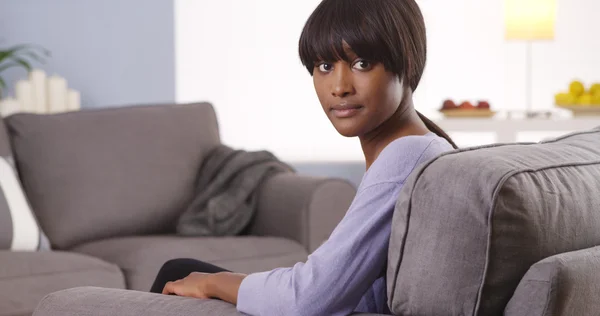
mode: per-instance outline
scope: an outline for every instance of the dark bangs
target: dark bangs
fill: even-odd
[[[315,62],[320,61],[333,61],[344,60],[351,63],[343,48],[344,41],[356,55],[362,58],[383,63],[388,70],[393,71],[392,59],[388,47],[383,37],[385,30],[381,24],[375,19],[367,18],[373,15],[370,9],[376,1],[356,1],[338,0],[330,1],[326,0],[321,3],[307,22],[300,38],[299,51],[301,61],[312,75]]]
[[[423,72],[426,52],[425,29],[423,18],[415,0],[323,0],[308,19],[302,32],[299,42],[299,54],[302,63],[312,76],[315,64],[320,61],[332,62],[342,60],[351,62],[344,50],[344,42],[360,58],[382,63],[387,71],[394,73],[400,78],[409,77],[407,81],[414,90]]]

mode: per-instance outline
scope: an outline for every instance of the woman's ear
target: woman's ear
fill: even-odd
[[[398,76],[398,79],[400,84],[402,88],[403,94],[406,95],[409,91],[410,93],[410,86],[408,82],[404,76]]]
[[[400,80],[400,82],[403,88],[403,90],[405,94],[412,93],[414,92],[414,90],[411,86],[409,80],[406,79],[406,77],[402,77]]]
[[[400,82],[404,89],[407,89],[405,88],[409,87],[409,85],[408,81],[405,76],[399,76],[399,78]]]
[[[396,76],[399,82],[403,88],[404,91],[408,85],[408,81],[406,80],[405,76],[400,76],[398,75]]]

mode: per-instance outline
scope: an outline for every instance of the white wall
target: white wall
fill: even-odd
[[[503,0],[419,0],[424,13],[428,29],[429,43],[429,52],[427,70],[418,96],[421,107],[436,108],[444,97],[450,96],[456,99],[467,99],[488,98],[497,109],[525,109],[525,60],[525,44],[521,42],[508,42],[504,40]],[[532,47],[533,51],[533,108],[540,109],[552,107],[555,93],[566,88],[571,80],[578,79],[588,82],[600,80],[600,41],[596,40],[600,31],[600,19],[595,17],[600,10],[600,0],[558,0],[558,9],[555,40],[550,42],[534,42]]]
[[[219,119],[223,141],[229,145],[250,150],[268,149],[283,159],[296,161],[325,160],[362,160],[358,140],[345,138],[337,134],[322,112],[312,86],[312,79],[299,62],[297,45],[302,26],[320,0],[285,1],[277,0],[175,0],[176,60],[176,97],[179,102],[206,100],[215,105]],[[488,99],[496,109],[516,109],[525,107],[525,46],[521,43],[506,43],[504,39],[502,0],[419,0],[428,25],[429,59],[425,75],[415,97],[417,108],[435,118],[441,101],[447,98],[476,100],[480,98]],[[587,82],[600,81],[600,43],[597,39],[600,33],[600,20],[596,16],[600,9],[600,0],[560,0],[555,42],[535,43],[533,47],[533,102],[535,108],[552,108],[554,93],[565,88],[574,77]]]

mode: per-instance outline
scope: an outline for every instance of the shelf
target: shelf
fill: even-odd
[[[584,118],[554,119],[513,119],[509,120],[505,119],[463,118],[440,119],[433,121],[439,126],[447,132],[487,133],[492,132],[496,134],[498,143],[513,142],[517,141],[517,134],[523,132],[570,132],[594,128],[600,126],[600,115],[597,119],[588,117]]]

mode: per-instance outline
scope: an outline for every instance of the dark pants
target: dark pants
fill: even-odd
[[[167,282],[174,281],[185,278],[193,272],[212,273],[225,272],[229,272],[228,270],[194,259],[174,259],[165,263],[161,268],[150,290],[153,293],[162,293],[162,291]]]

